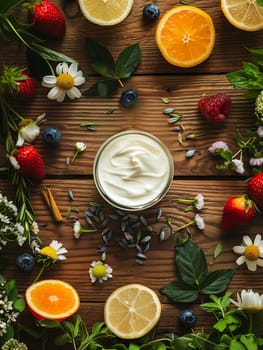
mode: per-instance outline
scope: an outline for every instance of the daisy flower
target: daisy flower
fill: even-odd
[[[238,254],[241,256],[237,258],[236,263],[238,265],[242,265],[240,264],[246,263],[248,270],[252,271],[256,271],[258,265],[259,266],[263,267],[263,241],[260,234],[257,234],[253,242],[249,236],[247,235],[243,236],[243,240],[242,245],[238,246],[234,246],[233,249],[234,253]]]
[[[104,263],[101,261],[93,261],[90,266],[89,271],[90,278],[92,283],[95,283],[97,280],[99,283],[103,283],[103,281],[105,281],[110,278],[112,278],[112,269],[109,265]]]
[[[237,295],[237,301],[234,301],[234,300],[230,298],[230,300],[234,305],[238,307],[239,310],[251,311],[252,312],[258,311],[263,309],[263,294],[260,295],[260,294],[250,289],[249,290],[245,290],[243,289],[240,294],[238,292]]]
[[[45,270],[46,269],[51,267],[58,261],[66,260],[66,256],[64,255],[69,252],[68,251],[67,249],[63,247],[62,243],[61,243],[56,240],[52,240],[50,244],[47,246],[42,247],[41,249],[36,246],[34,248],[36,256],[36,260],[37,262],[42,264],[42,266],[34,281],[35,282],[38,280]]]
[[[71,99],[79,98],[81,97],[81,93],[77,87],[85,83],[85,79],[81,70],[78,70],[78,66],[77,63],[72,63],[70,66],[65,62],[59,63],[56,67],[57,76],[51,75],[44,76],[42,80],[42,86],[52,89],[48,93],[47,97],[52,100],[56,100],[58,102],[63,102],[66,95]]]

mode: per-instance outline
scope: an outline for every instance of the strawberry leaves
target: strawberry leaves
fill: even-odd
[[[90,96],[97,96],[106,97],[116,92],[119,86],[123,86],[122,79],[128,79],[140,63],[141,57],[141,51],[138,44],[132,44],[123,49],[115,61],[110,51],[104,46],[92,39],[86,37],[85,43],[85,47],[92,69],[106,79],[102,79],[93,84],[90,88],[83,92],[83,95]]]
[[[231,269],[223,269],[214,271],[209,273],[206,259],[204,253],[200,247],[189,239],[185,241],[179,241],[175,249],[175,263],[180,279],[179,281],[175,281],[166,285],[160,289],[160,293],[166,296],[174,302],[180,302],[184,303],[196,301],[200,294],[208,295],[213,294],[218,294],[224,291],[227,287],[235,271]]]

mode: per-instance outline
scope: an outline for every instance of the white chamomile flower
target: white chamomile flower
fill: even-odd
[[[45,117],[45,113],[43,113],[43,114],[37,117],[36,121],[35,121],[31,119],[23,119],[19,124],[18,140],[17,141],[16,146],[21,147],[25,142],[30,143],[31,143],[38,137],[40,133],[40,129],[39,124],[43,121]]]
[[[200,193],[196,195],[194,199],[190,199],[180,198],[177,200],[181,203],[190,204],[185,210],[186,211],[192,210],[193,208],[197,208],[195,209],[199,210],[203,209],[204,205],[204,196]]]
[[[53,262],[55,262],[58,260],[65,260],[66,258],[64,254],[68,253],[68,251],[67,249],[63,247],[62,243],[61,243],[56,240],[52,240],[52,242],[47,246],[46,246],[39,250],[39,254],[46,256],[52,259]]]
[[[205,223],[204,219],[201,215],[197,214],[196,213],[194,220],[192,220],[189,222],[177,228],[174,232],[177,232],[190,226],[195,225],[199,230],[203,230],[205,227]]]
[[[263,157],[257,158],[253,157],[249,159],[249,164],[252,166],[261,166],[263,163]]]
[[[107,280],[107,279],[112,278],[112,269],[109,265],[104,263],[101,261],[93,261],[90,266],[89,271],[90,278],[92,283],[94,283],[97,281],[100,283]]]
[[[222,150],[226,151],[224,150],[229,150],[229,148],[227,144],[223,141],[218,141],[214,142],[208,149],[210,153],[218,153],[216,152]]]
[[[232,162],[234,164],[235,168],[235,172],[242,174],[245,172],[244,165],[243,161],[239,159],[233,159]]]
[[[75,222],[73,226],[74,237],[77,239],[81,236],[81,234],[86,232],[87,233],[95,232],[98,230],[94,229],[84,229],[79,221],[78,220],[76,221]]]
[[[238,292],[237,295],[237,302],[232,299],[230,299],[233,304],[238,307],[239,310],[243,310],[253,312],[258,311],[263,309],[263,295],[253,291],[254,290],[248,289],[250,290],[245,290],[243,289],[240,294]]]
[[[237,265],[241,265],[244,263],[246,263],[248,270],[252,271],[256,271],[257,267],[258,266],[259,266],[263,267],[263,241],[260,234],[257,234],[253,242],[249,236],[247,235],[243,236],[243,240],[242,245],[233,247],[233,250],[235,253],[240,255],[241,256],[237,258],[236,263]]]
[[[54,100],[58,102],[63,102],[66,95],[71,99],[80,98],[81,96],[81,91],[76,87],[85,83],[85,78],[82,71],[78,69],[78,64],[73,62],[70,66],[65,62],[57,64],[56,70],[57,76],[51,75],[44,76],[42,80],[42,86],[46,87],[51,89],[47,95],[49,99]]]

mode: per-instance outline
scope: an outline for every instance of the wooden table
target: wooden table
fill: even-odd
[[[115,58],[126,45],[139,42],[142,52],[142,59],[139,68],[125,84],[125,88],[135,88],[138,92],[138,101],[132,109],[120,107],[119,100],[122,89],[109,98],[93,97],[83,97],[79,100],[69,101],[60,104],[48,100],[46,96],[48,91],[37,83],[37,93],[31,105],[21,105],[20,114],[33,118],[45,112],[48,120],[41,127],[41,131],[50,124],[59,127],[62,132],[62,140],[58,148],[49,148],[39,136],[35,144],[45,160],[46,176],[42,183],[32,186],[32,201],[40,228],[40,237],[46,245],[53,239],[60,241],[69,251],[66,262],[58,263],[55,268],[45,273],[44,277],[63,279],[73,284],[78,290],[81,301],[80,313],[89,328],[97,321],[103,321],[103,306],[106,298],[117,287],[132,282],[141,283],[158,291],[161,287],[177,278],[174,263],[174,241],[170,239],[161,243],[157,234],[153,236],[147,260],[143,265],[136,264],[134,249],[123,250],[114,239],[110,242],[106,261],[113,269],[113,278],[102,284],[91,284],[88,272],[91,261],[100,259],[96,249],[103,244],[101,233],[84,234],[77,241],[73,236],[73,221],[66,218],[67,208],[78,208],[80,213],[75,213],[84,227],[88,227],[84,219],[84,212],[89,208],[89,202],[103,202],[95,187],[92,172],[94,157],[101,144],[108,138],[118,132],[131,129],[137,129],[151,133],[160,139],[169,149],[173,158],[175,173],[171,188],[165,198],[156,206],[141,213],[150,221],[155,217],[157,208],[161,207],[163,215],[160,223],[165,223],[165,217],[170,217],[175,228],[191,220],[196,214],[184,211],[185,206],[177,202],[179,198],[193,198],[201,192],[205,199],[205,208],[201,211],[205,221],[205,229],[201,231],[192,227],[192,238],[204,251],[211,271],[222,268],[236,268],[236,272],[228,288],[235,293],[244,288],[252,288],[262,293],[263,288],[260,267],[256,273],[249,272],[245,266],[239,267],[235,265],[235,255],[232,251],[232,246],[241,243],[243,234],[254,235],[261,232],[262,218],[258,216],[248,227],[243,228],[236,234],[223,235],[220,224],[224,202],[230,196],[246,192],[246,180],[251,174],[249,170],[242,176],[235,173],[225,173],[216,169],[216,163],[207,150],[214,141],[223,140],[236,151],[235,132],[237,128],[242,132],[254,126],[253,103],[244,97],[243,92],[232,88],[226,77],[226,73],[241,68],[242,61],[251,59],[245,47],[261,48],[263,36],[261,32],[250,33],[238,30],[229,24],[221,12],[219,3],[206,0],[190,2],[209,13],[213,18],[216,30],[216,43],[211,57],[204,63],[190,69],[177,68],[165,62],[155,44],[155,23],[149,24],[142,21],[142,10],[146,2],[136,0],[130,16],[121,24],[110,28],[101,27],[88,22],[78,10],[76,3],[70,1],[54,0],[57,5],[65,10],[66,22],[66,37],[60,42],[49,42],[50,46],[78,60],[84,72],[88,74],[88,79],[82,91],[98,79],[91,67],[84,49],[84,41],[86,37],[94,38],[110,49]],[[186,134],[209,132],[210,128],[197,111],[197,103],[202,94],[212,95],[219,92],[225,92],[232,98],[233,107],[224,127],[215,132],[193,140],[186,140]],[[162,310],[159,331],[178,331],[178,311],[186,306],[169,302],[166,297],[160,295]],[[19,290],[22,294],[35,276],[36,271],[26,274],[19,272],[15,265],[16,256],[28,249],[16,247],[7,251],[10,264],[5,272],[6,277],[15,277]],[[24,48],[19,45],[12,45],[2,49],[1,60],[4,64],[16,63],[23,66],[27,64]],[[63,217],[63,224],[55,223],[40,193],[43,186],[48,186],[52,191]],[[162,112],[167,107],[172,107],[183,116],[181,123],[184,127],[182,143],[178,142],[178,137]],[[76,141],[87,143],[87,150],[80,155],[74,164],[66,166],[66,158],[72,157]],[[211,321],[198,305],[190,305],[198,314],[197,330],[203,329]],[[158,4],[162,14],[176,4],[170,0],[159,0]],[[12,189],[9,181],[2,177],[0,181],[2,191],[11,196]],[[80,127],[80,122],[95,121],[98,128],[93,132]],[[217,259],[213,258],[214,250],[219,241],[223,247],[222,253]],[[197,153],[190,160],[185,155],[188,149],[196,149]],[[115,226],[113,236],[119,236],[121,230]],[[75,194],[72,202],[68,196],[68,190]],[[161,97],[169,97],[169,104],[164,104]],[[108,109],[114,109],[113,114],[105,114]],[[1,163],[6,162],[1,155]]]

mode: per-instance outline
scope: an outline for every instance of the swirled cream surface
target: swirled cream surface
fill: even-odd
[[[114,205],[120,207],[129,209],[135,208],[142,209],[144,206],[149,207],[150,203],[155,204],[167,191],[173,177],[173,162],[169,153],[165,146],[157,139],[151,135],[146,133],[133,131],[121,133],[114,136],[102,146],[95,162],[95,177],[97,186],[102,195]]]

